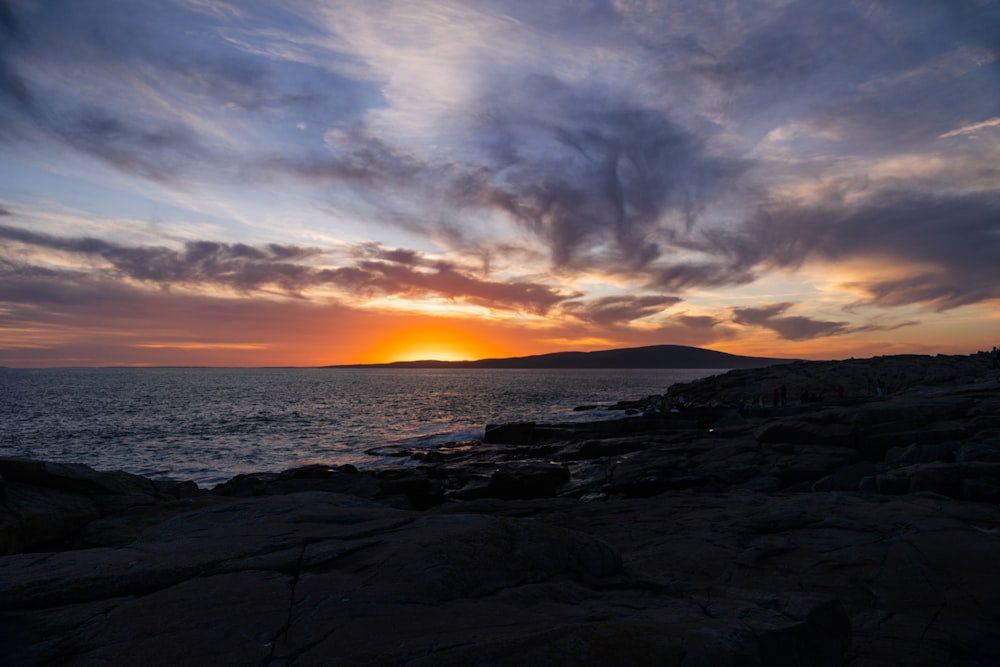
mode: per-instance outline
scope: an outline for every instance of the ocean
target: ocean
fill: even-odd
[[[364,451],[381,445],[431,446],[447,442],[482,439],[485,424],[529,420],[552,423],[620,417],[622,413],[599,410],[573,411],[574,406],[603,406],[665,392],[670,385],[725,371],[715,370],[527,370],[461,369],[354,369],[67,368],[61,369],[0,369],[0,456],[22,456],[45,460],[84,463],[100,470],[122,470],[150,477],[191,480],[207,488],[241,473],[282,470],[307,463],[352,464],[364,470],[387,462]]]

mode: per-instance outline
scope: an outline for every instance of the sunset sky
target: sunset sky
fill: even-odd
[[[460,0],[0,0],[0,366],[177,365],[315,365],[423,358],[464,359],[664,344],[695,345],[739,354],[826,359],[902,353],[968,353],[1000,344],[1000,0]]]

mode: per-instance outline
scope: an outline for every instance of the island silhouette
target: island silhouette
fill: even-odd
[[[795,359],[741,356],[704,348],[678,345],[653,345],[648,346],[584,352],[580,351],[559,352],[518,357],[457,361],[427,360],[404,361],[370,364],[344,364],[325,366],[323,368],[356,368],[369,367],[392,368],[476,368],[499,369],[723,369],[743,369],[758,368],[797,361]]]

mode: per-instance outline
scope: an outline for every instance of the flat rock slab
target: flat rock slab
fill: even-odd
[[[997,554],[1000,550],[1000,506],[958,501],[932,494],[895,497],[833,493],[757,494],[753,495],[676,493],[650,499],[585,504],[563,510],[553,507],[547,520],[585,531],[613,545],[621,545],[625,569],[696,596],[716,586],[755,590],[765,595],[775,591],[805,591],[837,597],[849,614],[854,638],[844,664],[869,667],[895,665],[1000,665],[1000,576],[997,569]]]
[[[0,559],[0,624],[6,665],[319,665],[330,664],[495,665],[604,664],[623,657],[633,664],[838,664],[850,641],[849,617],[834,596],[804,592],[768,592],[707,581],[695,591],[670,585],[663,573],[637,573],[623,567],[621,549],[593,535],[530,517],[518,519],[481,513],[419,513],[389,508],[326,492],[232,500],[182,511],[145,527],[131,544],[59,552],[17,554]]]
[[[1000,663],[1000,582],[995,565],[1000,539],[1000,508],[930,496],[886,497],[831,493],[758,495],[669,493],[654,498],[585,503],[569,499],[483,500],[444,506],[434,513],[399,510],[336,494],[312,492],[189,504],[138,527],[132,543],[48,553],[21,554],[0,558],[0,646],[10,665],[499,665],[601,665],[625,659],[629,664],[683,665],[975,665]]]

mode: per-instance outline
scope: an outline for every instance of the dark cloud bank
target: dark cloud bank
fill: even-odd
[[[811,206],[773,205],[764,207],[737,232],[706,232],[700,242],[691,245],[705,252],[722,256],[737,281],[749,271],[772,268],[795,269],[813,260],[832,262],[854,259],[865,260],[875,268],[892,268],[907,274],[904,278],[889,280],[874,278],[853,285],[868,294],[868,303],[885,307],[918,304],[940,311],[1000,298],[1000,195],[991,192],[966,194],[940,195],[906,191],[881,192],[857,204],[843,204]]]

